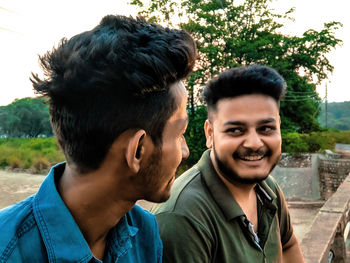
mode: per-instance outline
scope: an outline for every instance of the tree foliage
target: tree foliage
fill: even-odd
[[[319,117],[319,120],[322,127],[327,128],[332,128],[342,130],[350,130],[350,101],[346,101],[344,102],[336,102],[328,103],[327,106],[327,125],[326,122],[326,114],[325,103],[322,103],[321,108],[321,113]]]
[[[194,112],[189,114],[189,116],[192,116],[192,119],[189,121],[185,136],[188,146],[190,150],[190,154],[188,158],[185,162],[186,168],[188,168],[199,160],[203,152],[206,148],[206,139],[203,126],[204,123],[207,118],[207,114],[205,106],[201,105],[194,108]]]
[[[316,86],[334,69],[325,55],[343,42],[335,37],[336,30],[343,25],[337,22],[324,23],[324,29],[317,31],[312,29],[308,30],[301,36],[292,36],[281,34],[285,22],[292,20],[293,8],[282,14],[277,14],[269,6],[273,0],[246,0],[236,4],[237,1],[229,0],[185,0],[181,1],[167,0],[151,0],[147,1],[133,0],[131,4],[138,6],[140,15],[151,21],[161,23],[172,26],[177,25],[190,32],[197,42],[199,53],[199,59],[195,70],[188,80],[189,98],[189,108],[192,115],[196,106],[200,103],[199,94],[203,85],[210,79],[227,68],[255,63],[265,64],[273,67],[286,79],[288,86],[286,98],[281,105],[282,129],[289,131],[308,132],[320,129],[317,120],[320,110],[319,104],[321,100],[316,92]],[[190,115],[190,120],[195,117]]]
[[[23,99],[18,99],[13,102],[9,105],[0,107],[0,135],[10,137],[38,137],[39,135],[44,136],[53,136],[49,119],[49,115],[48,106],[43,98],[25,98]]]

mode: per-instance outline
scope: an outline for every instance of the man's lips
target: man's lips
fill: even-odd
[[[270,156],[272,152],[267,149],[260,149],[256,151],[255,151],[248,149],[245,150],[238,150],[238,151],[234,153],[233,157],[240,160],[251,162],[263,160],[264,158]]]
[[[240,156],[241,155],[237,156],[240,160],[247,161],[258,161],[262,160],[265,156],[266,155],[252,155]]]

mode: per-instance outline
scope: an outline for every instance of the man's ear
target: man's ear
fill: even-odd
[[[204,124],[204,128],[206,139],[206,144],[207,148],[211,149],[213,145],[213,128],[212,124],[209,119],[207,119]]]
[[[144,156],[145,152],[145,145],[144,147],[145,141],[144,143],[146,132],[143,130],[137,130],[129,139],[126,150],[126,160],[128,165],[132,172],[137,173],[139,172],[140,168],[141,161]]]

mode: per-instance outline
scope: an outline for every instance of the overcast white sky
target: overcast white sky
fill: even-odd
[[[16,98],[34,96],[31,84],[29,80],[30,72],[40,72],[38,65],[38,54],[43,54],[57,44],[62,37],[70,37],[83,31],[88,30],[97,25],[102,17],[107,14],[113,14],[136,15],[136,10],[127,6],[126,0],[101,0],[97,1],[83,0],[0,0],[0,105],[6,105],[10,103]],[[350,90],[347,77],[349,75],[347,62],[350,58],[350,18],[346,4],[347,0],[277,0],[274,4],[276,8],[284,10],[291,7],[297,7],[294,16],[296,21],[287,26],[286,30],[292,34],[299,35],[309,28],[320,30],[324,22],[339,21],[344,24],[343,29],[339,30],[337,37],[344,41],[343,47],[339,47],[329,55],[330,62],[335,68],[334,72],[328,79],[328,101],[350,101]],[[317,89],[322,99],[325,92],[324,83]]]

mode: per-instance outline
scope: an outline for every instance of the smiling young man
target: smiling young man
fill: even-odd
[[[196,57],[196,48],[194,40],[186,31],[166,28],[153,24],[146,23],[143,19],[111,15],[103,18],[99,25],[68,40],[63,39],[58,47],[40,58],[45,74],[43,80],[34,74],[32,79],[35,90],[49,99],[51,121],[53,129],[67,161],[53,167],[36,194],[21,202],[0,211],[0,262],[131,262],[162,262],[162,245],[155,216],[134,204],[137,200],[144,199],[154,202],[163,202],[169,198],[176,170],[182,159],[188,157],[189,151],[183,136],[188,122],[186,109],[187,93],[181,80],[187,77],[193,69]]]
[[[166,203],[156,206],[152,211],[156,213],[164,246],[164,262],[212,262],[223,263],[234,262],[239,263],[276,262],[304,262],[301,250],[291,224],[287,205],[282,192],[269,173],[276,166],[281,154],[281,142],[279,105],[286,88],[285,80],[273,69],[265,66],[251,65],[252,66],[234,68],[227,70],[208,83],[203,92],[204,99],[207,104],[208,118],[204,126],[208,149],[198,163],[175,181],[171,197]]]

